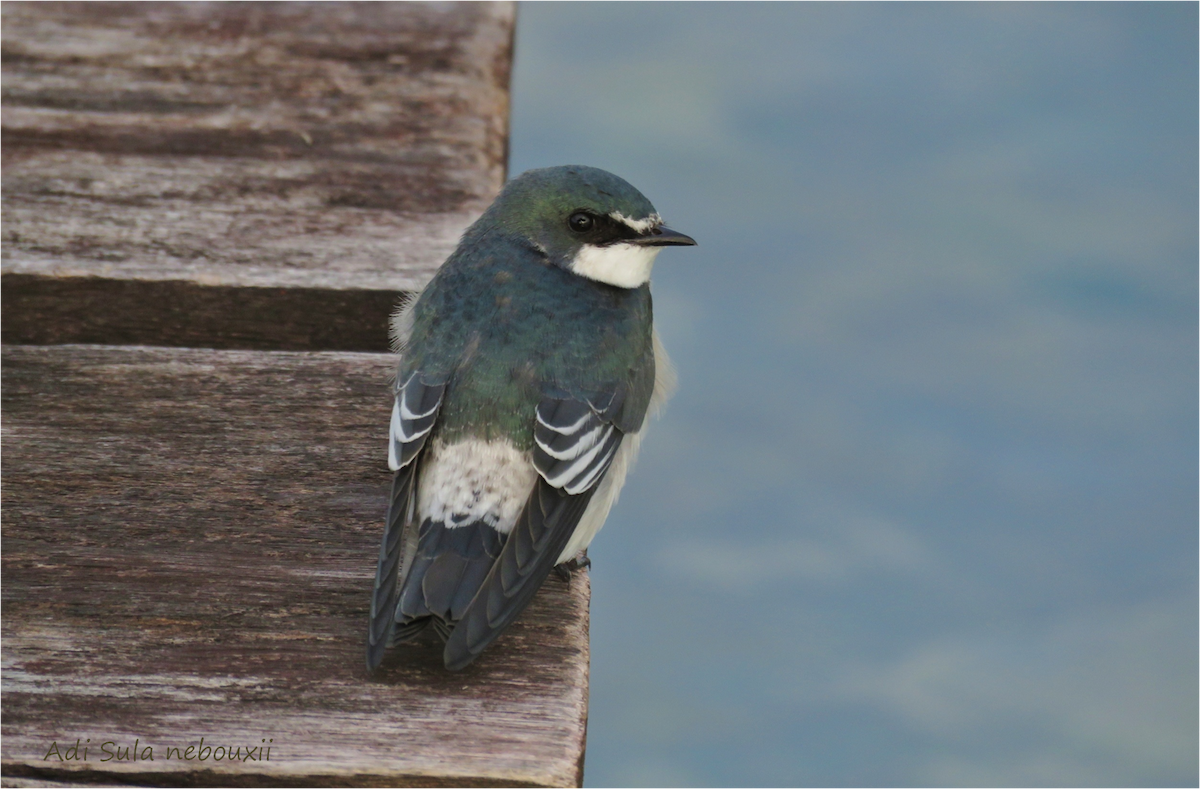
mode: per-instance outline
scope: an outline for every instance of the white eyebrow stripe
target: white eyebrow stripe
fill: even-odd
[[[654,228],[661,226],[663,222],[659,214],[654,213],[643,219],[637,220],[625,216],[619,211],[614,211],[609,214],[610,218],[629,227],[639,234],[643,234]]]

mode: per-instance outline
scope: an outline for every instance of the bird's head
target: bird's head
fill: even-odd
[[[606,171],[586,166],[570,165],[527,171],[507,184],[477,225],[479,231],[494,230],[517,235],[547,257],[550,262],[575,274],[618,287],[637,288],[648,280],[655,257],[662,247],[695,245],[694,239],[665,227],[651,202],[628,182]]]

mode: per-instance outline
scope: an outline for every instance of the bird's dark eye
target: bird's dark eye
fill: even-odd
[[[593,229],[595,222],[594,218],[589,214],[585,212],[576,212],[571,215],[568,220],[569,227],[574,231],[580,233],[585,233]]]

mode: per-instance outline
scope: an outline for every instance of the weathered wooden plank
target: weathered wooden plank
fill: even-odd
[[[297,350],[312,349],[379,352],[388,350],[387,318],[399,302],[395,290],[330,290],[298,287],[278,288],[201,285],[193,282],[62,277],[48,278],[10,273],[3,277],[4,340],[13,344],[151,344],[157,346]]]
[[[16,789],[22,789],[26,787],[36,787],[40,788],[49,787],[56,789],[64,789],[68,787],[94,787],[100,786],[104,784],[84,783],[68,780],[59,780],[44,778],[17,776],[0,776],[0,787],[12,787]]]
[[[587,699],[587,574],[577,573],[570,585],[551,577],[528,612],[476,663],[459,674],[443,670],[436,640],[400,647],[376,679],[366,674],[363,657],[369,596],[389,477],[383,460],[392,359],[381,354],[251,352],[131,347],[5,345],[3,349],[3,660],[3,772],[10,779],[228,785],[569,785],[581,782]],[[165,749],[198,744],[202,736],[207,746],[271,746],[269,761],[187,760]],[[152,746],[154,760],[102,762],[104,741],[129,745]],[[53,741],[63,750],[78,739],[89,748],[87,761],[44,760]]]
[[[3,329],[8,342],[93,341],[111,327],[103,311],[61,308],[56,316],[43,313],[46,302],[66,293],[80,302],[118,282],[127,283],[123,337],[142,327],[134,341],[155,344],[172,339],[157,334],[192,308],[182,286],[265,289],[247,298],[262,303],[280,295],[278,309],[226,309],[219,322],[225,339],[247,336],[254,347],[269,347],[272,320],[317,327],[322,319],[281,289],[335,290],[360,301],[360,321],[385,339],[386,316],[377,294],[421,287],[503,183],[506,165],[508,90],[514,10],[510,3],[425,4],[421,3],[3,3],[3,11]],[[24,277],[18,289],[7,286],[12,275]]]

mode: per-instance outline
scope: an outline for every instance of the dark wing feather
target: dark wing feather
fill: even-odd
[[[535,444],[532,460],[540,475],[552,486],[571,494],[578,494],[595,486],[609,465],[623,434],[585,401],[566,399],[545,399],[538,405],[534,432]]]
[[[371,605],[367,658],[368,669],[374,670],[380,663],[391,638],[399,593],[401,571],[407,554],[415,543],[412,512],[415,502],[415,488],[417,463],[409,463],[394,474],[390,504],[378,561]]]
[[[505,537],[484,522],[477,522],[451,528],[427,518],[420,528],[420,537],[412,570],[404,580],[396,613],[399,622],[432,615],[453,623],[460,619],[501,552]]]
[[[444,660],[448,669],[459,670],[473,661],[527,606],[555,564],[582,517],[598,483],[609,466],[623,435],[586,400],[567,398],[545,398],[537,407],[533,463],[541,476],[497,559],[445,644]]]
[[[551,570],[559,554],[563,550],[590,501],[594,488],[577,495],[566,494],[539,478],[533,492],[497,560],[464,615],[451,632],[444,651],[444,663],[449,670],[458,670],[472,662],[527,606]]]
[[[389,434],[389,467],[394,471],[408,464],[421,451],[435,423],[445,389],[445,384],[427,383],[418,372],[414,372],[398,388],[395,397]]]
[[[415,372],[397,389],[389,434],[389,466],[395,471],[372,597],[368,637],[367,664],[372,671],[380,664],[385,650],[397,634],[395,629],[397,607],[404,578],[410,572],[418,541],[418,533],[414,516],[419,462],[417,458],[423,448],[435,422],[445,388],[444,384],[427,383]],[[401,627],[405,635],[414,635],[417,629]]]

